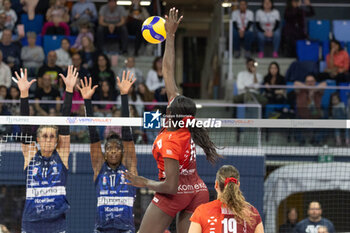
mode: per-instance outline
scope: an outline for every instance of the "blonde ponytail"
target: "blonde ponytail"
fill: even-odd
[[[255,224],[253,217],[257,215],[252,212],[251,206],[245,199],[239,187],[238,183],[232,182],[226,182],[227,184],[225,186],[225,180],[232,177],[239,181],[240,176],[238,170],[234,166],[228,165],[223,165],[218,171],[216,176],[216,180],[218,181],[220,191],[222,192],[219,199],[227,208],[231,210],[236,217],[237,222],[241,223],[244,221],[251,226]]]

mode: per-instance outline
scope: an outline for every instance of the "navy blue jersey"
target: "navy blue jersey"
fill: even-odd
[[[328,228],[328,232],[330,233],[334,233],[335,231],[335,229],[332,223],[332,222],[327,219],[322,217],[320,221],[318,222],[312,222],[307,218],[299,222],[295,227],[293,232],[296,233],[318,233],[318,227],[322,226],[326,226]]]
[[[25,208],[24,208],[22,221],[32,222],[33,221],[38,221],[48,219],[55,219],[62,215],[70,208],[66,196],[66,183],[68,171],[56,150],[55,149],[51,156],[47,158],[41,155],[40,151],[37,152],[26,169],[27,178],[26,179],[27,184],[26,191],[26,197]]]
[[[97,214],[95,228],[101,232],[115,229],[116,230],[128,230],[135,231],[133,215],[133,206],[136,192],[136,188],[126,183],[122,172],[127,169],[121,164],[116,170],[111,169],[106,163],[104,163],[96,179],[95,184],[97,195]]]

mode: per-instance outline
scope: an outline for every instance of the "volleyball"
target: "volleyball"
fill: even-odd
[[[155,44],[157,44],[163,42],[166,38],[165,23],[165,19],[161,17],[157,16],[151,16],[145,20],[142,26],[142,34],[145,40],[150,43]]]

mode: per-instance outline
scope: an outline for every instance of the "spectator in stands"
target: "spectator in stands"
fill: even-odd
[[[94,59],[96,58],[97,54],[98,53],[93,44],[93,41],[87,36],[83,36],[81,40],[82,42],[82,50],[80,51],[79,52],[82,58],[83,62],[83,67],[87,69],[91,69],[94,65]]]
[[[67,38],[63,38],[61,41],[61,46],[59,49],[55,50],[57,57],[56,65],[59,66],[62,70],[66,70],[69,65],[72,65],[72,61],[70,53],[70,42]]]
[[[7,228],[5,225],[1,224],[0,225],[0,232],[3,233],[11,233]]]
[[[4,62],[3,61],[3,54],[1,50],[0,53],[0,85],[4,85],[7,89],[8,88],[11,86],[11,76],[12,78],[10,67]]]
[[[3,32],[1,39],[0,46],[0,50],[2,51],[3,55],[3,61],[8,64],[11,68],[15,69],[15,68],[20,66],[21,62],[20,61],[21,47],[19,43],[17,42],[12,41],[12,31],[9,29],[5,29]]]
[[[326,56],[327,66],[325,72],[319,74],[318,77],[318,81],[323,81],[327,79],[332,79],[336,80],[337,84],[344,82],[348,82],[348,74],[350,61],[349,59],[349,55],[341,46],[340,42],[334,39],[330,42],[330,53]]]
[[[0,39],[2,36],[3,30],[7,29],[6,28],[5,24],[6,22],[6,15],[4,11],[0,11]]]
[[[134,74],[134,78],[136,78],[135,86],[137,87],[139,83],[145,82],[144,81],[143,72],[139,69],[135,67],[135,58],[132,56],[128,56],[130,57],[127,57],[124,63],[125,63],[125,66],[121,69],[120,70],[118,74],[119,78],[120,76],[121,78],[124,71],[127,73],[128,71],[133,74]]]
[[[255,17],[256,23],[258,40],[259,48],[259,52],[258,57],[263,59],[264,55],[264,45],[266,40],[272,40],[273,44],[273,57],[276,58],[278,57],[278,52],[281,38],[281,34],[279,26],[280,26],[280,14],[278,10],[274,8],[273,0],[262,0],[262,9],[257,10]]]
[[[35,14],[45,15],[49,7],[49,1],[47,0],[21,0],[21,4],[23,5],[23,11],[27,13],[28,14],[28,18],[29,20],[33,20],[35,18]]]
[[[302,119],[320,119],[322,116],[321,104],[321,100],[323,95],[323,90],[321,89],[317,89],[317,87],[323,88],[322,87],[327,87],[327,83],[325,82],[320,83],[317,85],[315,77],[312,75],[307,75],[304,83],[297,81],[294,82],[294,85],[298,87],[306,87],[308,86],[315,87],[315,89],[296,89],[296,93],[297,99],[296,103],[297,107],[297,115]]]
[[[89,71],[82,66],[82,59],[80,54],[78,53],[76,53],[72,55],[72,63],[75,69],[76,67],[77,71],[78,73],[79,71],[79,75],[81,78],[85,77],[89,77],[90,76]]]
[[[287,219],[286,223],[282,224],[279,228],[279,233],[291,233],[296,225],[296,224],[298,220],[298,214],[296,208],[290,208],[287,213]]]
[[[284,77],[280,74],[280,70],[279,65],[277,62],[273,62],[269,64],[268,73],[264,78],[263,84],[268,86],[269,85],[286,85],[286,82]],[[275,89],[265,88],[265,93],[264,93],[267,99],[269,104],[284,104],[286,100],[286,90],[284,89]]]
[[[89,27],[93,27],[97,19],[97,12],[96,7],[94,3],[87,0],[79,0],[73,5],[71,13],[71,20],[72,18],[71,27],[74,34],[77,34],[80,28],[80,25],[84,25],[87,24],[91,26]]]
[[[41,67],[42,66],[45,58],[44,52],[42,47],[36,45],[36,40],[37,36],[35,32],[28,32],[27,35],[28,46],[26,46],[22,47],[21,52],[21,57],[23,64],[23,66],[27,68],[28,70],[28,76],[31,77],[35,77],[40,66]]]
[[[323,113],[321,107],[321,102],[323,94],[323,89],[316,89],[319,88],[326,87],[328,83],[324,82],[317,84],[316,79],[313,75],[307,75],[304,83],[297,81],[294,82],[294,86],[301,87],[315,87],[315,89],[295,89],[296,95],[296,112],[297,118],[304,119],[319,119],[323,117]],[[323,136],[319,130],[315,130],[311,132],[306,132],[306,134],[310,133],[313,134],[309,137],[311,140],[311,144],[318,145],[321,143]],[[305,132],[301,130],[297,130],[297,139],[300,145],[304,145],[306,141]]]
[[[64,1],[60,0],[55,0],[51,1],[51,6],[48,10],[46,14],[46,18],[47,22],[44,25],[42,31],[42,35],[64,35],[68,36],[70,35],[70,31],[69,27],[67,23],[69,22],[69,12],[68,8],[64,6]]]
[[[11,115],[18,116],[20,115],[20,106],[19,102],[17,104],[16,101],[19,101],[20,98],[20,94],[19,89],[15,86],[11,86],[9,90],[9,94],[7,98],[8,99],[13,101],[12,103],[8,103],[7,106],[7,108],[11,114]]]
[[[132,35],[137,36],[136,37],[135,41],[134,56],[138,56],[138,52],[144,39],[143,39],[141,30],[144,20],[148,18],[149,16],[148,12],[146,8],[141,6],[140,1],[141,0],[133,0],[131,5],[129,9],[129,12],[127,20],[127,25],[128,33]]]
[[[123,6],[117,5],[115,0],[108,0],[108,3],[102,6],[99,11],[99,24],[97,32],[97,41],[99,49],[102,51],[106,35],[113,34],[117,34],[121,43],[121,54],[127,54],[128,38],[128,32],[126,26],[126,16],[127,14]]]
[[[318,201],[314,201],[309,204],[308,213],[308,218],[305,219],[299,222],[294,229],[293,233],[317,232],[318,227],[322,226],[326,226],[328,229],[329,233],[335,233],[335,229],[332,222],[326,218],[322,217],[322,210],[321,205]]]
[[[330,99],[329,110],[329,118],[334,119],[347,119],[346,108],[344,103],[342,101],[341,103],[340,97],[338,92],[333,92]],[[334,130],[335,134],[336,144],[337,146],[341,146],[342,144],[341,135],[341,131],[340,129],[336,129]],[[349,130],[347,129],[345,129],[345,142],[348,147],[350,144],[350,137]]]
[[[55,88],[58,87],[62,87],[63,83],[58,80],[60,80],[58,75],[59,73],[63,73],[63,71],[61,68],[56,65],[57,57],[57,56],[55,51],[50,51],[47,56],[47,64],[45,64],[39,68],[38,75],[38,84],[37,82],[38,87],[42,87],[41,82],[42,84],[42,80],[41,80],[44,75],[44,74],[48,74],[51,79],[51,83]]]
[[[148,72],[146,80],[146,84],[149,90],[155,93],[155,97],[158,102],[162,102],[167,101],[167,98],[165,89],[165,85],[163,77],[162,66],[162,57],[156,57],[153,62],[153,64],[152,69]]]
[[[104,134],[103,134],[105,139],[106,138],[109,136],[107,135],[111,135],[111,133],[115,133],[121,137],[122,130],[122,126],[108,126],[105,129]],[[121,111],[118,109],[114,109],[112,112],[112,117],[121,117]]]
[[[154,102],[155,104],[153,105],[145,105],[145,110],[148,111],[153,111],[157,102],[154,95],[154,92],[151,92],[144,83],[141,83],[137,85],[138,93],[140,96],[142,101],[145,102]]]
[[[8,94],[8,92],[7,94],[8,90],[6,86],[4,85],[0,85],[0,97],[3,97],[1,98],[6,99]]]
[[[58,17],[60,22],[63,22],[68,23],[70,19],[69,14],[69,9],[65,6],[65,2],[62,0],[51,0],[50,3],[50,8],[47,10],[46,15],[46,20],[49,22],[53,22],[55,17]]]
[[[329,233],[328,228],[325,226],[319,226],[317,230],[317,233]]]
[[[247,70],[239,72],[237,76],[237,81],[238,95],[234,97],[234,102],[237,103],[257,103],[257,102],[263,105],[267,104],[267,98],[259,93],[259,89],[253,88],[248,88],[255,85],[259,85],[262,84],[263,78],[261,74],[256,72],[256,62],[253,58],[248,58],[246,62],[246,66]]]
[[[35,100],[54,100],[59,101],[61,100],[59,91],[54,87],[52,85],[51,78],[49,74],[48,73],[44,73],[42,77],[42,87],[37,89],[36,93],[35,94]],[[49,114],[49,109],[51,108],[55,108],[56,112],[60,112],[60,103],[52,104],[42,103],[44,104],[35,103],[35,108],[39,116],[48,116]]]
[[[247,1],[245,0],[240,0],[239,3],[239,9],[236,10],[232,12],[232,16],[231,17],[233,21],[233,37],[234,57],[239,59],[240,55],[240,43],[242,39],[244,42],[245,57],[250,57],[251,53],[251,47],[254,37],[253,31],[254,15],[252,11],[248,9],[247,8]]]
[[[303,0],[304,6],[301,6],[301,1],[297,0],[287,0],[287,6],[284,13],[285,25],[283,29],[283,34],[287,56],[294,57],[296,56],[296,41],[301,40],[307,38],[305,26],[305,17],[309,17],[314,15],[314,10],[311,5],[310,0]]]
[[[82,38],[86,36],[90,39],[90,40],[93,45],[94,37],[91,31],[90,32],[90,28],[89,24],[82,24],[80,27],[78,36],[77,37],[75,41],[75,43],[72,47],[73,51],[79,51],[83,49],[82,42]]]
[[[6,16],[6,20],[5,27],[13,31],[18,18],[16,12],[12,9],[11,8],[11,1],[9,0],[4,0],[3,3],[4,9]]]
[[[116,78],[114,72],[112,71],[110,61],[106,55],[102,53],[98,55],[95,64],[94,68],[91,71],[92,81],[93,85],[101,84],[102,81],[107,81],[110,87],[110,91],[115,92],[116,81],[115,80]]]
[[[101,81],[98,88],[93,97],[93,100],[98,101],[116,101],[116,92],[112,90],[110,85],[108,81],[106,80],[102,80],[104,81]],[[111,104],[99,104],[93,106],[94,112],[94,116],[99,117],[111,117],[112,115],[112,111],[116,110],[115,109],[115,105]]]

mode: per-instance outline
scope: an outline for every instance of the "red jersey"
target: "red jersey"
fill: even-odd
[[[196,151],[194,142],[191,138],[191,134],[187,128],[182,128],[175,131],[168,131],[165,127],[158,135],[154,142],[152,152],[154,157],[157,162],[157,166],[159,170],[159,174],[158,176],[160,180],[165,179],[164,162],[164,158],[169,158],[174,159],[179,161],[180,176],[185,175],[197,174],[196,171]]]
[[[202,233],[254,233],[256,226],[262,222],[261,218],[257,210],[252,205],[251,209],[254,214],[253,219],[253,223],[250,227],[245,221],[239,224],[231,210],[223,206],[222,202],[219,200],[215,200],[205,204],[200,205],[195,211],[190,219],[191,222],[195,222],[200,224],[202,228]]]

